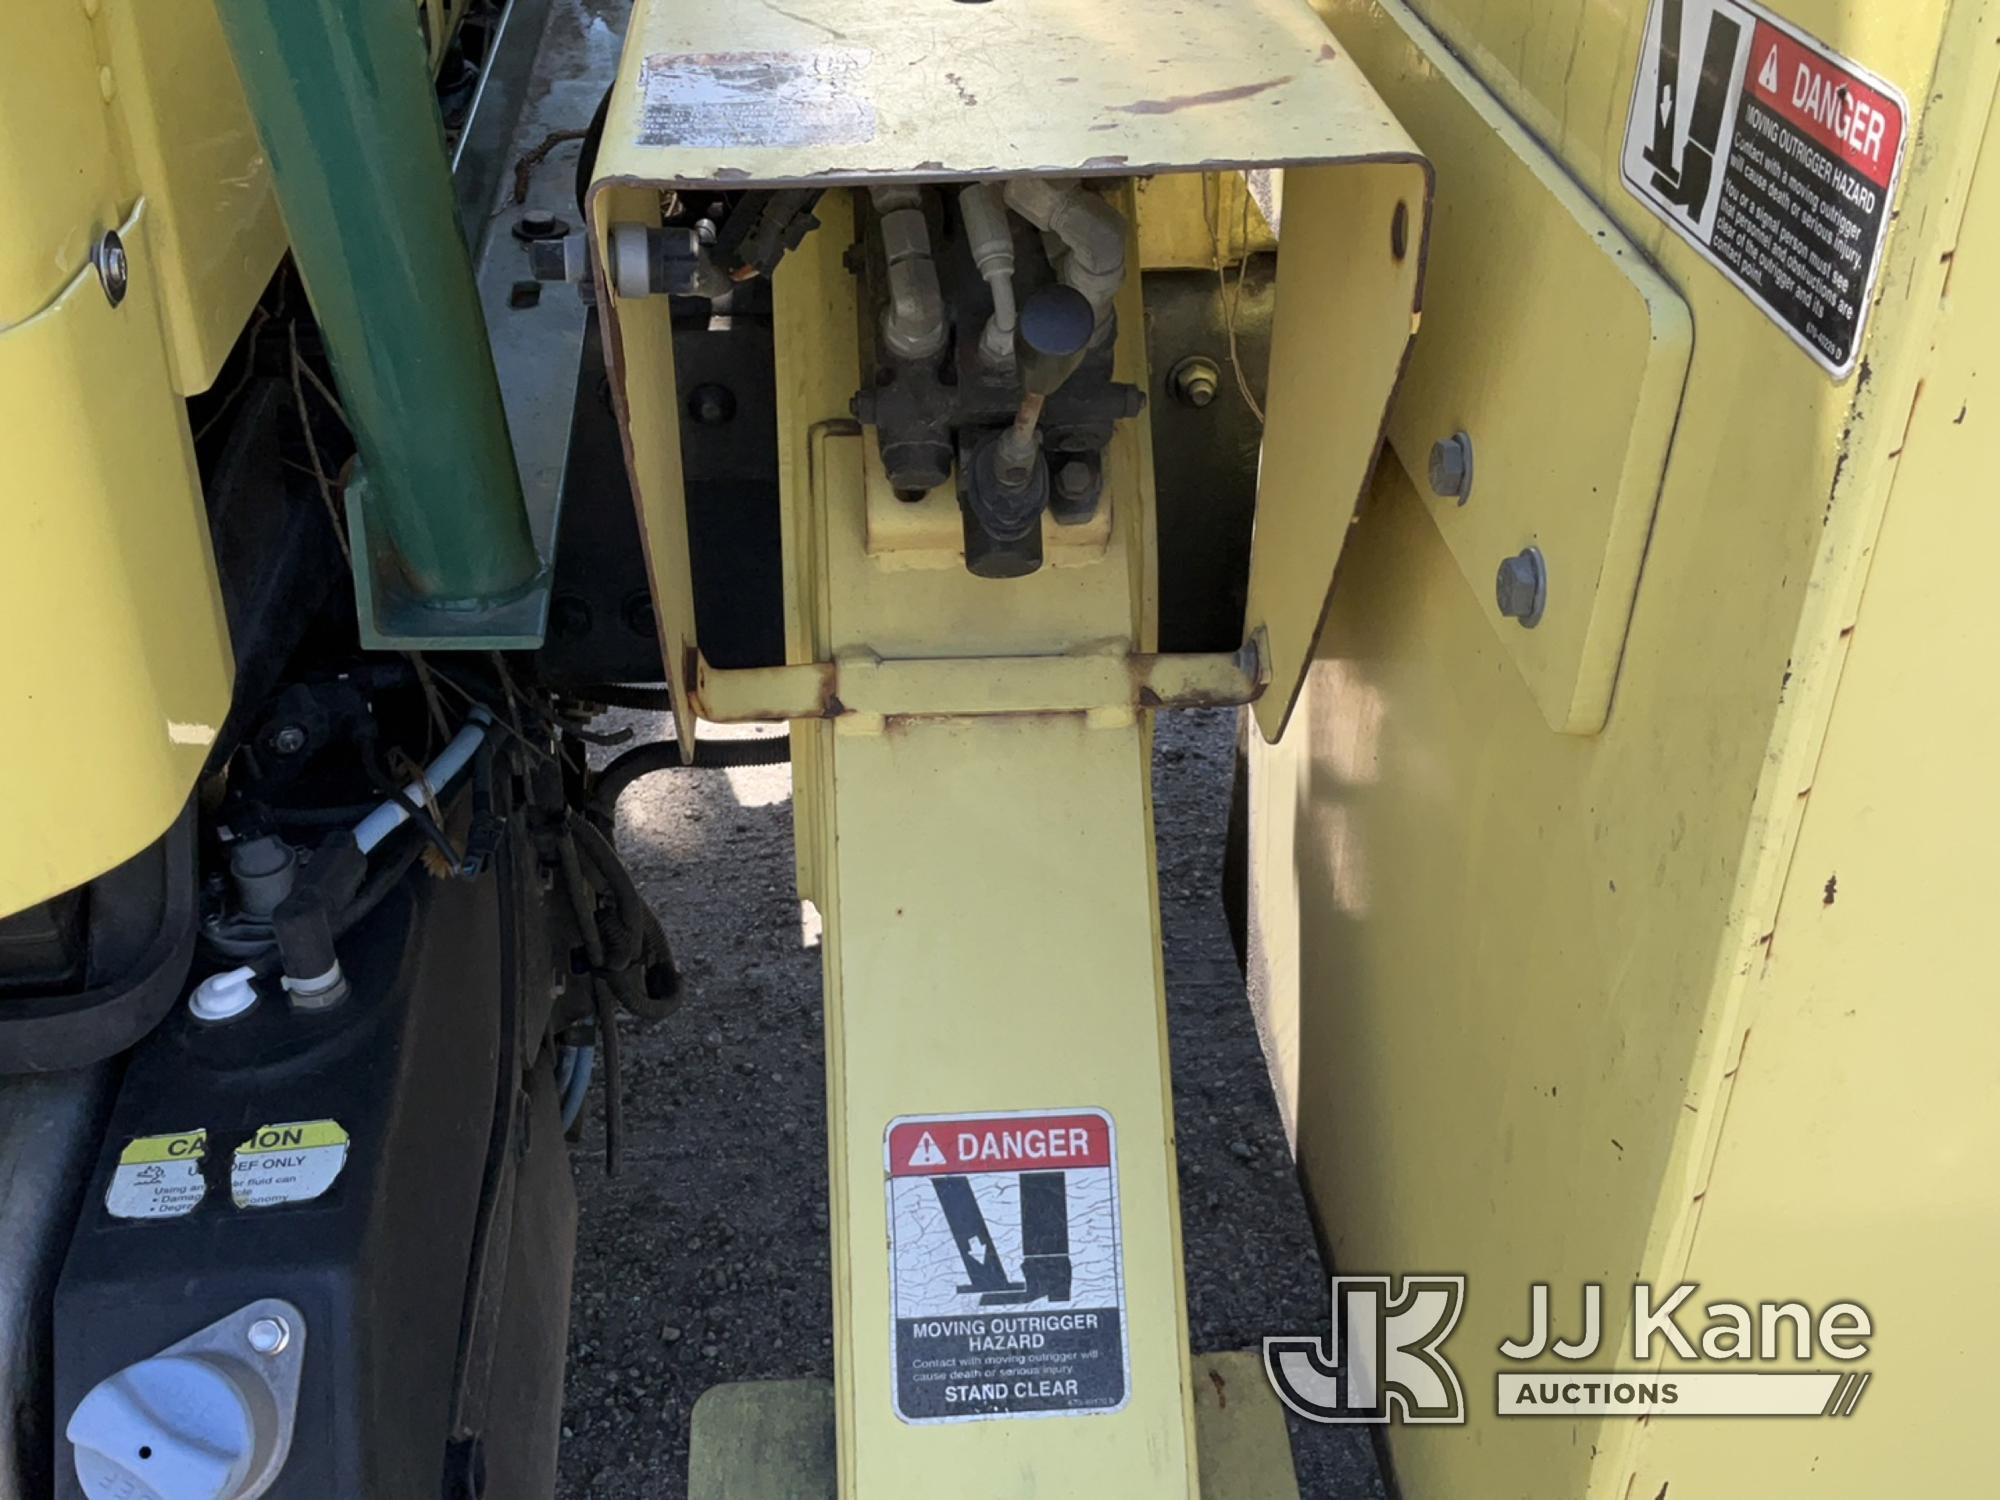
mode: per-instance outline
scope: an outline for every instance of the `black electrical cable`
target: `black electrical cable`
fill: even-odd
[[[597,886],[611,896],[614,909],[597,920],[601,937],[597,964],[626,1008],[643,1020],[662,1020],[674,1013],[684,1001],[683,988],[666,933],[607,836],[584,818],[570,823],[574,849],[597,877]]]

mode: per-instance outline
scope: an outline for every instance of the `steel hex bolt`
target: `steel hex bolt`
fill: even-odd
[[[1467,433],[1461,431],[1448,438],[1436,442],[1431,450],[1428,469],[1430,486],[1439,498],[1455,498],[1462,507],[1470,498],[1473,475],[1473,453],[1471,439]]]
[[[1544,559],[1538,548],[1531,546],[1500,563],[1496,576],[1496,603],[1501,615],[1517,620],[1524,628],[1533,628],[1541,622],[1547,602],[1547,571]]]

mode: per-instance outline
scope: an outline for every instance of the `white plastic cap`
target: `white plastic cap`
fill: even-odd
[[[196,1018],[204,1022],[217,1023],[234,1019],[246,1013],[256,1005],[258,998],[254,985],[255,970],[247,966],[211,975],[197,986],[189,1001],[189,1009]]]
[[[195,1354],[161,1355],[126,1368],[97,1385],[77,1407],[67,1426],[80,1486],[89,1500],[234,1500],[245,1493],[263,1449],[273,1442],[272,1417],[221,1361]]]

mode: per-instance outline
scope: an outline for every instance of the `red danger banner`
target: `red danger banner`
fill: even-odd
[[[1832,151],[1837,159],[1861,173],[1878,187],[1888,188],[1900,156],[1904,126],[1901,105],[1863,80],[1856,72],[1803,45],[1768,22],[1757,23],[1749,71],[1753,93],[1781,117]]]
[[[892,1176],[925,1176],[938,1174],[1056,1169],[1104,1168],[1112,1165],[1110,1127],[1107,1118],[1095,1112],[1041,1116],[1001,1116],[956,1120],[936,1119],[899,1123],[889,1134],[889,1167]]]

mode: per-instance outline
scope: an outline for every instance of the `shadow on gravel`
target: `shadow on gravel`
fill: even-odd
[[[661,774],[635,784],[620,805],[619,844],[665,923],[697,999],[668,1023],[626,1030],[625,1172],[616,1182],[602,1176],[602,1125],[594,1095],[574,1164],[581,1211],[560,1490],[563,1499],[680,1500],[685,1496],[689,1410],[705,1388],[732,1380],[831,1375],[820,982],[817,938],[803,931],[794,889],[787,769]],[[1327,1323],[1326,1288],[1222,914],[1219,880],[1234,739],[1232,711],[1161,715],[1153,767],[1191,1331],[1196,1350],[1256,1347],[1266,1334],[1318,1331]],[[1362,1432],[1293,1424],[1302,1500],[1372,1500],[1384,1493]],[[641,738],[666,732],[656,716],[631,715]]]

